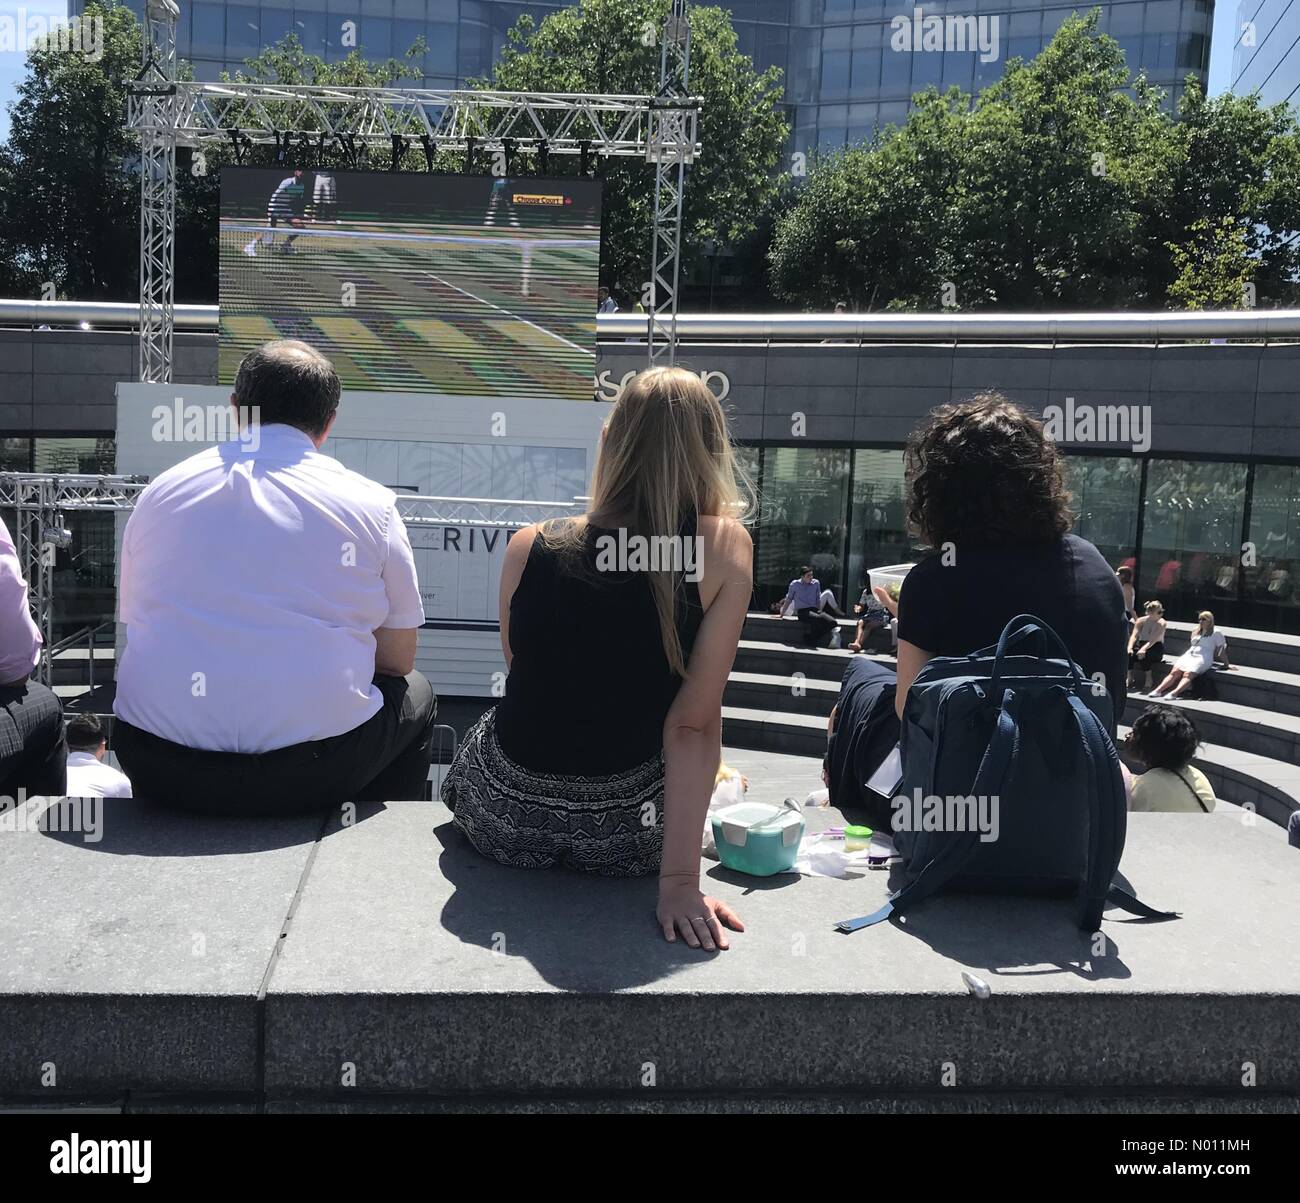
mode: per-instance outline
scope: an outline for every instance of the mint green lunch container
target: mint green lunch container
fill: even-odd
[[[720,860],[725,867],[754,876],[765,877],[793,869],[805,825],[803,815],[787,807],[777,807],[761,803],[743,802],[716,811],[711,817],[715,846]]]

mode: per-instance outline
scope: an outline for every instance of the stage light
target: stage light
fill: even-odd
[[[87,321],[84,320],[78,323],[78,328],[83,331],[89,331],[92,329],[91,324]]]
[[[58,550],[66,549],[72,543],[72,533],[69,529],[61,526],[54,527],[45,527],[42,531],[43,541]]]

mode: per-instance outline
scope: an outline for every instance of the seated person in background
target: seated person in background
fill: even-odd
[[[1187,713],[1169,706],[1152,706],[1136,719],[1126,740],[1126,749],[1148,767],[1132,781],[1130,810],[1138,811],[1210,812],[1216,807],[1216,797],[1212,787],[1203,774],[1190,763],[1200,743],[1197,730]]]
[[[1187,692],[1198,678],[1218,665],[1225,669],[1232,669],[1228,659],[1226,636],[1215,630],[1214,614],[1207,610],[1198,614],[1198,627],[1192,634],[1189,649],[1175,660],[1168,675],[1149,695],[1153,699],[1165,696],[1175,698]]]
[[[1143,618],[1136,623],[1128,643],[1129,687],[1136,692],[1144,692],[1148,687],[1148,677],[1153,680],[1162,665],[1167,624],[1163,617],[1163,606],[1159,601],[1153,600],[1145,604]]]
[[[798,577],[790,582],[785,596],[778,605],[778,615],[783,616],[788,612],[794,611],[803,626],[805,642],[814,646],[830,636],[838,627],[836,620],[825,608],[827,591],[823,591],[819,580],[815,579],[812,567],[802,566]],[[833,595],[831,601],[833,609]]]
[[[854,612],[862,616],[858,622],[854,640],[848,645],[848,649],[856,653],[862,651],[868,638],[873,631],[887,627],[891,620],[889,613],[874,595],[869,587],[863,589],[859,601],[854,607]]]
[[[132,794],[130,781],[124,774],[104,761],[107,747],[103,726],[96,714],[78,714],[67,723],[67,740],[68,748],[66,796],[78,798],[130,798]]]
[[[28,796],[56,797],[64,795],[66,754],[61,703],[50,688],[28,679],[38,662],[43,641],[28,607],[28,590],[9,530],[0,520],[0,796],[16,799],[20,789]]]
[[[1072,534],[1065,462],[1037,419],[999,394],[985,392],[966,402],[940,406],[910,438],[905,457],[908,493],[907,512],[910,528],[931,551],[905,577],[897,603],[881,588],[875,596],[898,618],[896,711],[901,717],[911,682],[932,656],[963,656],[996,643],[1007,621],[1024,612],[1042,619],[1055,630],[1086,675],[1102,681],[1113,702],[1112,738],[1125,705],[1127,621],[1121,584],[1095,546]]]
[[[742,524],[734,453],[722,407],[700,377],[680,368],[655,368],[637,375],[613,405],[594,466],[588,513],[579,518],[554,520],[518,530],[508,544],[500,584],[501,645],[509,672],[503,699],[468,731],[443,782],[442,795],[458,827],[480,853],[504,864],[533,869],[560,865],[605,876],[658,875],[657,919],[664,938],[709,951],[729,947],[725,927],[742,928],[728,905],[701,892],[701,834],[720,763],[723,696],[752,592],[752,540]],[[625,537],[628,541],[690,539],[698,550],[694,574],[661,563],[647,571],[608,565],[603,552]]]
[[[1116,575],[1120,582],[1123,593],[1126,617],[1132,622],[1136,619],[1135,608],[1135,589],[1133,579],[1133,568],[1127,564],[1119,566],[1116,570]]]
[[[329,361],[301,341],[278,341],[250,352],[239,366],[232,402],[246,428],[240,438],[199,453],[157,476],[140,496],[126,526],[121,554],[120,615],[128,630],[115,701],[114,749],[138,797],[208,813],[274,815],[326,810],[348,801],[422,799],[426,793],[436,701],[427,680],[413,669],[417,634],[424,617],[410,543],[392,493],[319,452],[336,417],[341,385]]]

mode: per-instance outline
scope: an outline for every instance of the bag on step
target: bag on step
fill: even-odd
[[[840,931],[853,931],[905,912],[945,887],[970,891],[1078,898],[1078,926],[1086,932],[1097,931],[1107,904],[1147,918],[1172,919],[1178,914],[1154,910],[1113,884],[1124,845],[1127,813],[1120,763],[1108,731],[1112,715],[1112,698],[1084,676],[1050,626],[1031,615],[1019,615],[1006,625],[997,644],[963,657],[937,657],[924,666],[908,690],[901,730],[903,776],[894,837],[908,881],[878,912],[836,924]]]

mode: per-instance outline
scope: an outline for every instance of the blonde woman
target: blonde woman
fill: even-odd
[[[1213,613],[1205,609],[1198,616],[1198,626],[1191,638],[1189,649],[1176,659],[1170,672],[1157,688],[1149,695],[1152,699],[1167,696],[1176,698],[1190,689],[1195,680],[1216,666],[1229,669],[1226,637],[1215,629],[1215,622]]]
[[[1148,687],[1148,678],[1153,681],[1162,663],[1164,654],[1164,641],[1168,623],[1163,617],[1163,606],[1158,600],[1152,600],[1145,604],[1143,617],[1135,624],[1128,642],[1129,688],[1134,692],[1144,692]]]
[[[743,526],[739,472],[721,406],[699,377],[680,368],[658,368],[636,376],[613,407],[594,469],[589,510],[582,518],[552,521],[520,529],[508,544],[500,585],[501,644],[509,672],[502,701],[468,731],[441,791],[458,827],[481,853],[505,864],[534,868],[560,865],[610,876],[659,874],[657,917],[665,939],[710,951],[729,947],[725,928],[744,930],[733,910],[700,890],[700,836],[720,760],[722,693],[732,665],[752,590],[752,540]]]

